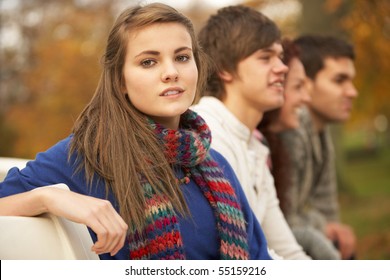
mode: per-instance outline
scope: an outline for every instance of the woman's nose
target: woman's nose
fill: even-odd
[[[176,81],[178,80],[178,76],[179,74],[177,68],[173,65],[175,64],[169,63],[164,68],[162,75],[162,80],[165,82]]]

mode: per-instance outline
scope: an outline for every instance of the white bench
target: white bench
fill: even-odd
[[[17,167],[20,169],[24,168],[29,160],[27,159],[16,158],[0,157],[0,181],[2,181],[5,177],[9,169],[13,167]]]
[[[46,213],[42,215],[34,217],[4,216],[0,216],[0,260],[30,260],[34,259],[41,260],[80,259],[99,260],[99,256],[90,250],[93,244],[92,239],[86,226],[81,224],[75,223],[69,220]],[[9,169],[15,166],[22,169],[26,164],[28,160],[7,158],[0,158],[0,181],[2,181]],[[70,189],[64,184],[59,184],[52,186]]]

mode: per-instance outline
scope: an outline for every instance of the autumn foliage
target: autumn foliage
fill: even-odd
[[[62,1],[32,0],[21,1],[18,7],[11,11],[1,10],[2,27],[16,26],[19,33],[19,41],[13,46],[0,45],[1,57],[0,80],[1,84],[0,105],[0,156],[34,157],[37,152],[45,150],[62,138],[68,135],[75,119],[93,94],[100,75],[99,59],[102,55],[107,35],[113,19],[126,1],[80,1],[66,0]],[[302,12],[299,16],[303,25],[295,27],[296,19],[287,19],[281,23],[281,28],[285,33],[296,35],[303,31],[320,32],[331,30],[345,35],[356,45],[357,59],[356,63],[357,73],[356,84],[360,94],[349,124],[359,126],[361,122],[372,123],[372,119],[380,113],[390,118],[390,99],[386,97],[390,91],[390,83],[387,76],[390,71],[390,1],[386,0],[321,0],[317,1],[303,0],[254,1],[242,1],[253,7],[261,9],[267,4],[290,2],[302,3]],[[194,20],[195,28],[201,25],[200,19],[205,19],[208,11],[193,7],[187,14]]]

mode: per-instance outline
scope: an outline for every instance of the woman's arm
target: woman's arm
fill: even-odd
[[[28,192],[20,193],[18,194],[0,198],[0,216],[35,216],[47,212],[41,198],[41,191],[30,191]]]
[[[1,198],[0,199],[0,215],[5,216],[35,216],[46,212],[63,217],[77,223],[85,224],[93,230],[97,235],[97,241],[91,249],[97,254],[108,253],[115,255],[123,246],[125,240],[128,227],[109,201],[76,193],[68,190],[47,186],[33,190]]]

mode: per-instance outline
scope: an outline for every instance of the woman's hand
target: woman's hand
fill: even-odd
[[[40,188],[33,190],[41,197],[44,209],[44,212],[49,212],[55,215],[60,216],[75,222],[87,225],[97,234],[97,241],[91,248],[96,254],[109,253],[114,256],[124,245],[128,227],[127,225],[108,200],[104,200],[70,191],[49,186]]]

